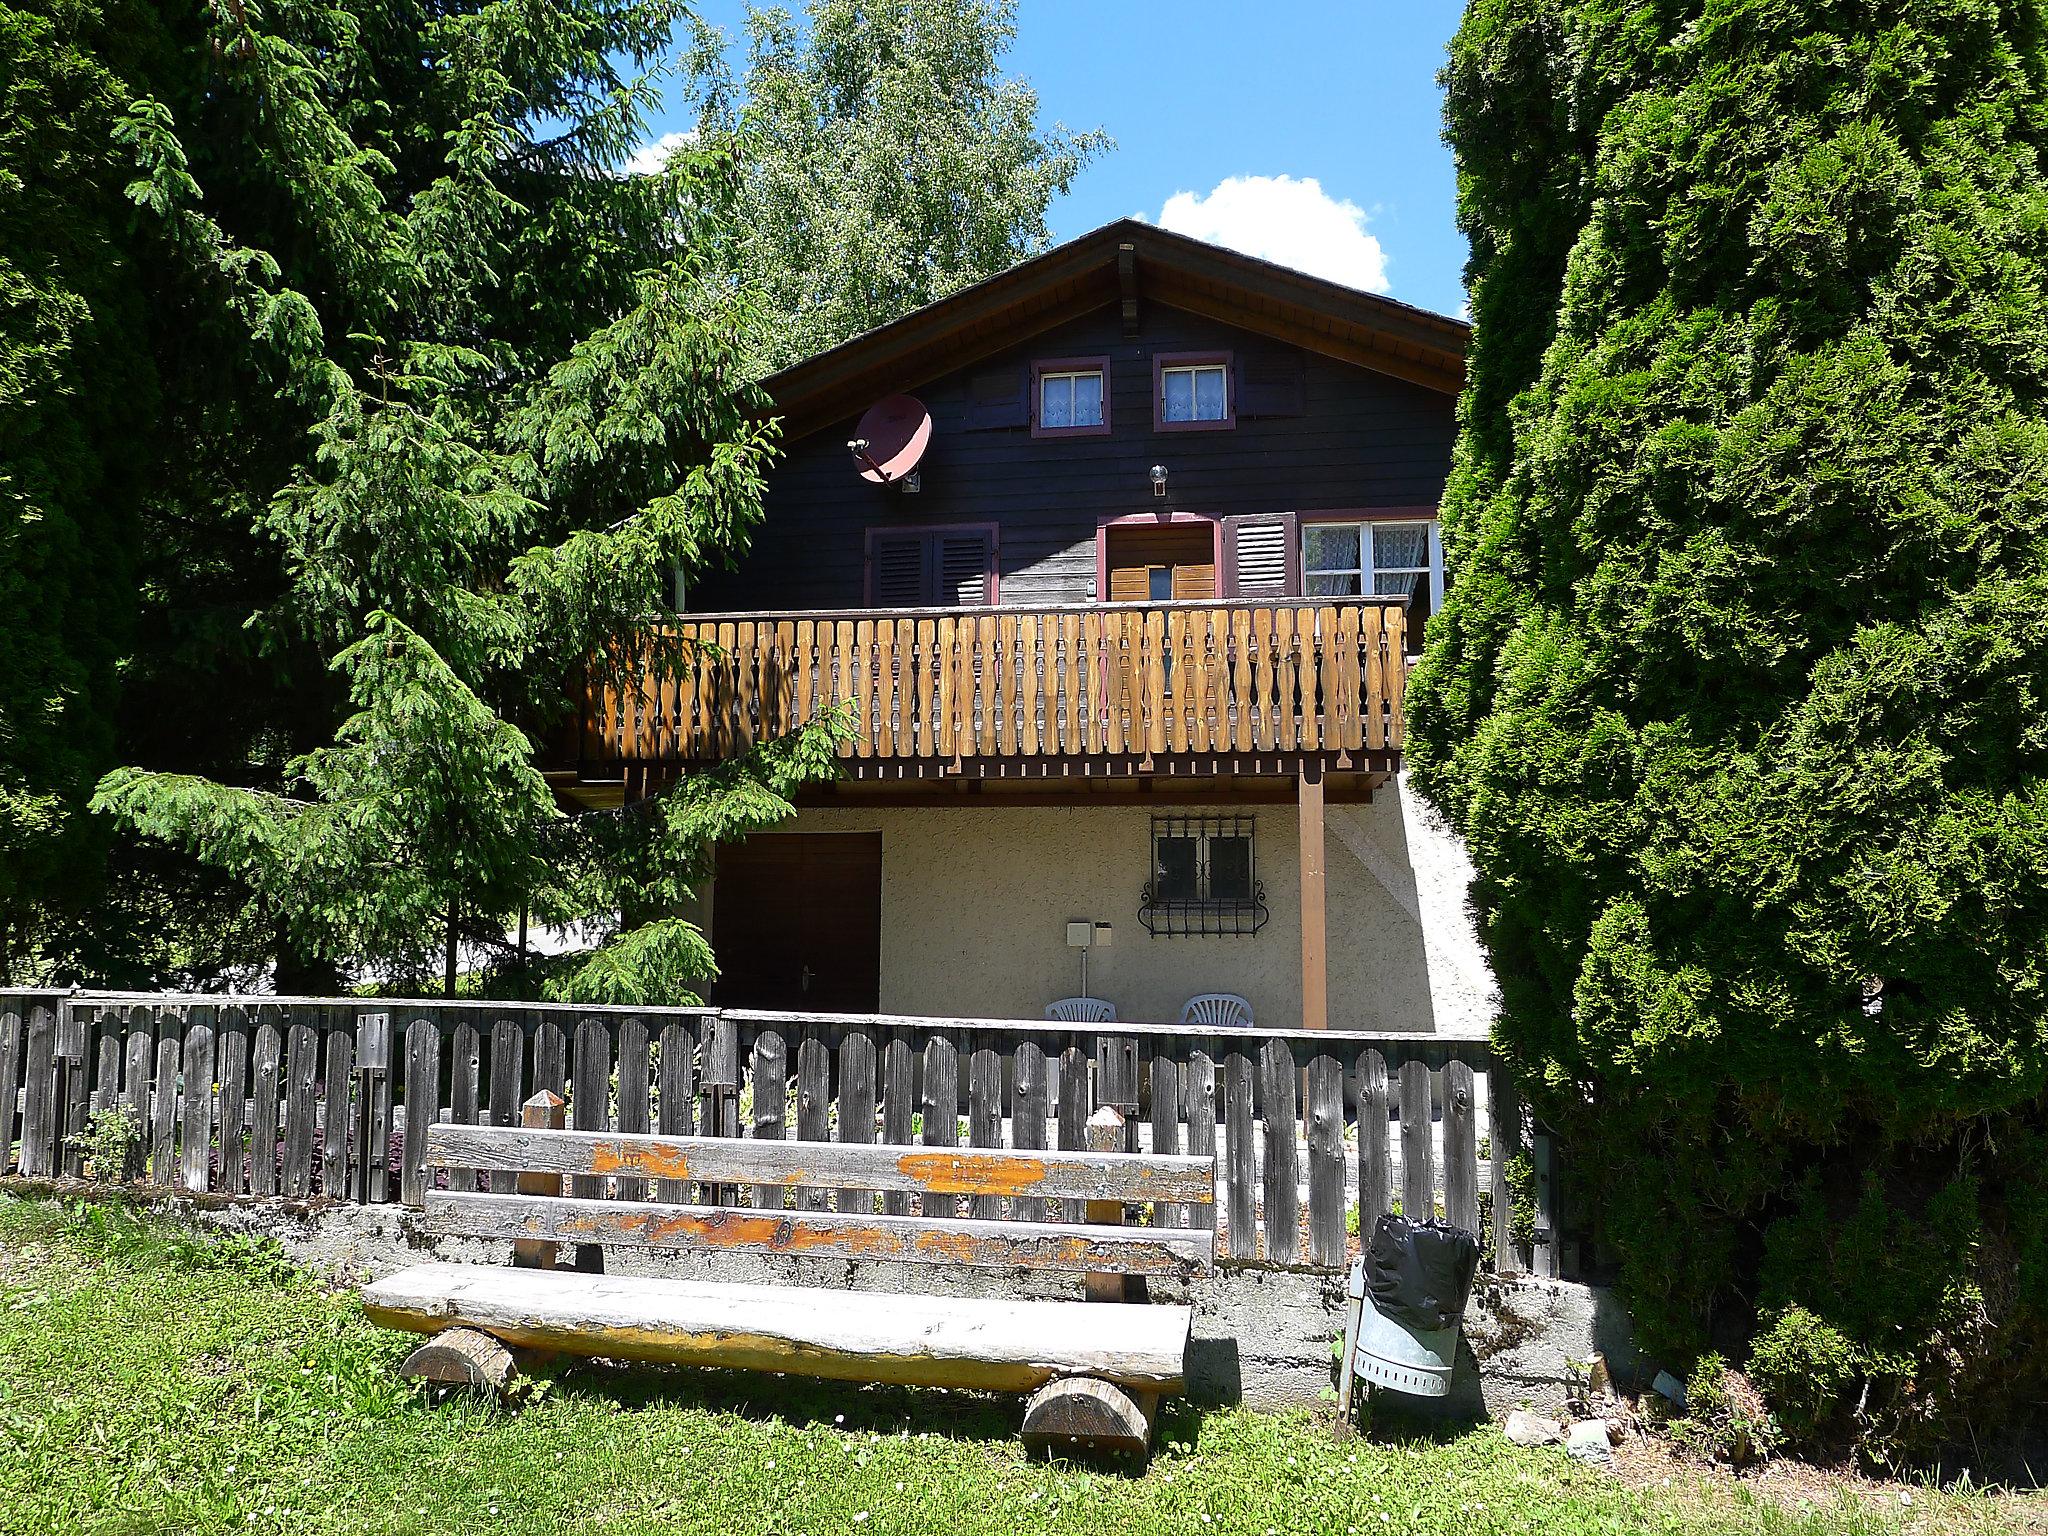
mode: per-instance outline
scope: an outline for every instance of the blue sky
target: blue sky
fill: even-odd
[[[1449,0],[1020,0],[1017,43],[1006,64],[1038,87],[1044,121],[1108,130],[1119,146],[1088,169],[1048,214],[1055,238],[1066,238],[1134,213],[1193,234],[1445,313],[1460,313],[1465,242],[1454,224],[1454,168],[1440,137],[1441,98],[1435,77],[1463,7]],[[739,0],[700,0],[699,14],[737,36]],[[688,126],[680,110],[654,125],[659,132]]]

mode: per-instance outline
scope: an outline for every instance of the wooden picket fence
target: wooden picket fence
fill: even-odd
[[[1344,1264],[1354,1238],[1387,1209],[1440,1214],[1481,1233],[1500,1272],[1558,1273],[1552,1151],[1502,1079],[1489,1085],[1487,1128],[1478,1113],[1489,1056],[1485,1043],[1331,1031],[1205,1031],[1172,1026],[683,1009],[611,1009],[529,1004],[0,992],[0,1173],[36,1180],[84,1174],[83,1132],[101,1107],[125,1105],[140,1131],[126,1175],[154,1187],[233,1198],[421,1203],[428,1179],[452,1176],[423,1166],[428,1124],[516,1124],[523,1099],[544,1088],[564,1097],[574,1129],[947,1147],[1085,1148],[1088,1115],[1105,1103],[1124,1110],[1131,1145],[1218,1158],[1217,1207],[1154,1206],[1145,1217],[1166,1227],[1215,1222],[1226,1258],[1329,1270]],[[723,1205],[782,1204],[783,1189],[597,1179],[583,1195]],[[1509,1217],[1508,1161],[1529,1150],[1539,1173],[1534,1251],[1516,1246]],[[968,1197],[968,1215],[989,1220],[1080,1220],[1063,1202]],[[875,1210],[875,1192],[799,1189],[800,1207]],[[907,1194],[880,1194],[883,1211],[907,1212]]]

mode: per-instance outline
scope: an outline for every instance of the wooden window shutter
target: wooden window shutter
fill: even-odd
[[[1109,572],[1110,591],[1108,600],[1112,602],[1141,602],[1149,599],[1151,566],[1142,564],[1113,566]]]
[[[936,535],[937,603],[948,606],[983,606],[992,602],[993,540],[986,530]]]
[[[1238,415],[1266,417],[1303,415],[1306,409],[1305,364],[1301,353],[1290,349],[1247,353],[1240,361]]]
[[[1030,425],[1030,370],[1021,364],[1004,368],[987,370],[975,375],[970,383],[966,426],[968,430],[987,430],[1026,427]]]
[[[928,538],[915,533],[873,535],[871,548],[870,601],[874,606],[892,608],[924,606],[930,601],[925,573]]]
[[[1173,567],[1172,593],[1174,600],[1202,600],[1216,597],[1216,568],[1212,561],[1196,564],[1178,564]]]
[[[1247,514],[1224,519],[1224,595],[1248,598],[1273,598],[1299,596],[1301,588],[1299,552],[1294,515],[1289,513]]]

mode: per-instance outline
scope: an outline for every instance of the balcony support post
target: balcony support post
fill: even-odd
[[[1297,775],[1299,844],[1302,1027],[1313,1031],[1328,1028],[1325,799],[1322,764],[1304,761]]]

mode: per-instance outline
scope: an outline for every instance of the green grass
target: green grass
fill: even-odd
[[[1427,1531],[1844,1533],[1893,1530],[1892,1517],[1865,1503],[1796,1519],[1755,1501],[1691,1490],[1634,1492],[1553,1452],[1516,1452],[1488,1428],[1447,1439],[1341,1438],[1318,1417],[1172,1408],[1161,1422],[1161,1450],[1147,1467],[1102,1468],[1032,1460],[1016,1443],[1017,1400],[695,1373],[580,1368],[560,1375],[513,1411],[427,1398],[391,1373],[410,1341],[368,1325],[351,1295],[327,1290],[260,1244],[210,1242],[111,1208],[0,1201],[0,1531],[46,1536],[64,1532],[647,1531],[838,1533],[1213,1533]],[[1912,1511],[1916,1528],[1994,1529],[1989,1501],[1921,1498]]]

